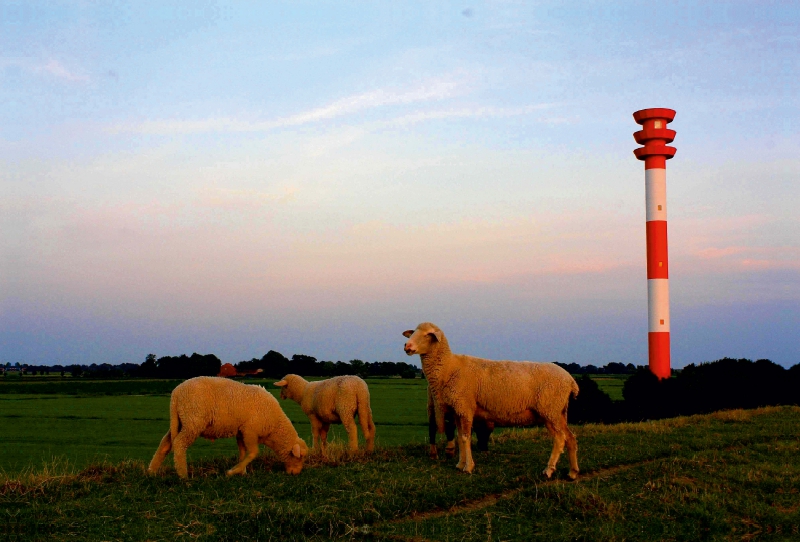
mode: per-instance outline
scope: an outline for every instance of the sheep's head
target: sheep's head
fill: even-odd
[[[274,383],[274,385],[281,388],[280,395],[281,399],[291,399],[297,401],[301,400],[302,390],[302,386],[297,385],[302,378],[293,374],[289,374],[279,381]],[[300,396],[297,396],[299,392]]]
[[[404,331],[403,335],[409,339],[405,344],[404,349],[407,355],[411,356],[416,354],[423,355],[429,353],[439,343],[444,342],[444,335],[440,328],[429,322],[418,324],[417,329]]]
[[[293,446],[287,458],[284,462],[285,469],[287,474],[294,475],[300,474],[303,468],[304,459],[308,454],[308,448],[306,444],[299,436],[297,440]]]

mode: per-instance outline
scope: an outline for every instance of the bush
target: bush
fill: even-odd
[[[608,395],[600,389],[597,383],[587,375],[582,375],[576,380],[580,389],[578,397],[570,400],[568,415],[568,419],[570,423],[611,423],[615,422],[618,415],[616,411],[614,403]]]

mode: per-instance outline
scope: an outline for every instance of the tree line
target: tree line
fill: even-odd
[[[101,379],[127,378],[132,377],[182,379],[198,376],[214,376],[219,374],[222,362],[215,354],[195,354],[188,355],[158,357],[149,353],[142,364],[124,363],[113,365],[108,363],[87,365],[83,364],[57,365],[6,364],[5,370],[17,370],[23,375],[55,375]],[[328,377],[346,375],[355,375],[363,377],[394,377],[409,378],[424,377],[419,367],[408,363],[384,361],[365,362],[356,358],[347,362],[319,361],[312,356],[296,354],[289,358],[273,350],[261,357],[233,364],[238,373],[256,373],[266,378],[280,378],[290,373],[306,376]],[[612,362],[603,366],[556,363],[572,374],[634,374],[639,367],[631,364]]]
[[[724,358],[712,362],[688,365],[668,379],[660,380],[645,367],[638,368],[625,382],[623,388],[623,401],[612,401],[608,395],[600,389],[597,383],[586,375],[580,376],[577,380],[580,390],[578,397],[570,402],[568,414],[570,423],[612,423],[661,419],[683,415],[703,414],[726,409],[747,409],[765,406],[786,405],[800,405],[800,363],[787,369],[767,359],[756,360]]]
[[[199,376],[217,376],[223,363],[214,353],[205,355],[194,353],[190,356],[185,355],[157,357],[153,354],[147,355],[143,364],[125,363],[115,365],[105,364],[78,365],[80,364],[46,366],[26,364],[6,365],[5,372],[13,371],[25,375],[56,375],[99,379],[128,378],[151,378],[184,379]],[[319,361],[312,356],[296,354],[288,358],[278,352],[271,350],[262,357],[236,363],[234,366],[239,373],[251,373],[266,378],[281,378],[287,374],[292,373],[307,376],[327,377],[345,375],[355,375],[363,377],[388,377],[415,378],[421,375],[421,369],[409,363],[384,361],[368,362],[356,359],[345,362]]]

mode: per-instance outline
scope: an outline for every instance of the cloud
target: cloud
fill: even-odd
[[[72,82],[88,82],[90,78],[66,67],[60,62],[52,58],[45,62],[40,60],[19,57],[17,58],[9,57],[0,58],[0,68],[13,66],[21,69],[24,71],[38,75],[50,76],[62,80]]]
[[[437,120],[453,118],[503,118],[526,115],[557,106],[559,104],[551,103],[544,103],[540,104],[535,104],[514,108],[490,107],[478,107],[432,111],[418,112],[402,116],[392,120],[387,124],[402,126],[409,125],[431,120]]]
[[[254,122],[225,117],[220,117],[196,120],[155,120],[132,124],[122,124],[111,127],[108,131],[112,133],[131,132],[135,133],[165,135],[217,132],[264,132],[280,128],[305,125],[390,106],[435,101],[449,98],[457,94],[462,84],[457,78],[450,77],[432,80],[413,89],[404,91],[380,89],[343,98],[332,102],[327,105],[289,116],[267,121]]]
[[[51,59],[43,66],[36,68],[36,71],[47,73],[60,79],[76,82],[79,81],[89,81],[89,78],[85,76],[76,74],[65,67],[59,62],[53,59]]]

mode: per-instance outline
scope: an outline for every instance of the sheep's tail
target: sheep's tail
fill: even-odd
[[[571,389],[571,394],[572,398],[576,398],[578,395],[579,391],[579,387],[577,383],[574,378],[572,378]]]
[[[178,401],[177,401],[174,392],[171,396],[170,405],[170,433],[172,441],[174,443],[180,429],[180,421],[177,406]]]

